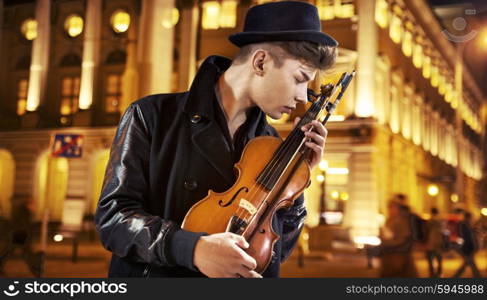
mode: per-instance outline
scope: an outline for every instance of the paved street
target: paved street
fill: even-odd
[[[373,268],[367,268],[367,263],[364,253],[340,250],[331,254],[316,252],[311,253],[304,259],[304,267],[300,268],[298,264],[297,251],[282,265],[282,277],[378,277],[378,261],[374,261]],[[92,242],[86,241],[80,242],[78,249],[78,258],[76,263],[71,262],[72,248],[72,243],[68,240],[58,243],[52,242],[48,243],[44,277],[106,277],[110,255],[97,241]],[[22,259],[19,250],[6,263],[4,269],[5,273],[0,275],[2,277],[33,277],[26,264]],[[461,262],[459,256],[453,252],[447,254],[444,260],[444,277],[451,277]],[[428,277],[427,263],[422,252],[416,252],[415,259],[420,277]],[[485,250],[476,256],[477,264],[483,275],[487,278],[487,254]],[[471,273],[468,269],[463,277],[472,277]]]

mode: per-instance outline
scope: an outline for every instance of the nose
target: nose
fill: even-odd
[[[302,104],[306,104],[307,102],[307,88],[305,85],[304,88],[299,88],[298,91],[297,96],[296,94],[295,101],[296,101]]]

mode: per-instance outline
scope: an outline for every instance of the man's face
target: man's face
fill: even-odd
[[[283,113],[289,114],[295,109],[298,102],[305,104],[307,101],[307,89],[309,82],[314,80],[317,70],[296,59],[290,58],[283,59],[281,67],[277,67],[273,59],[267,55],[263,60],[263,73],[255,77],[250,88],[250,96],[253,102],[258,106],[269,116],[274,119],[280,119]]]

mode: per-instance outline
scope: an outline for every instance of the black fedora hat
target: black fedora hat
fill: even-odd
[[[229,40],[238,47],[253,43],[276,41],[306,41],[331,46],[338,46],[337,41],[329,35],[321,32],[321,21],[320,21],[317,8],[313,5],[307,3],[294,1],[283,1],[281,2],[273,2],[255,6],[249,9],[246,16],[243,32],[230,35]]]

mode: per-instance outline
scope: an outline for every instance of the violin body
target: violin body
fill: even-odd
[[[249,244],[249,248],[244,250],[257,261],[256,271],[262,273],[270,263],[273,253],[273,247],[279,237],[272,227],[272,220],[277,210],[291,207],[296,199],[310,183],[310,167],[307,160],[311,152],[310,147],[303,147],[307,138],[300,128],[313,120],[317,120],[323,110],[328,111],[322,122],[324,126],[340,101],[355,72],[349,74],[344,72],[335,86],[328,84],[321,87],[321,94],[317,95],[308,91],[309,95],[317,98],[284,141],[272,136],[266,136],[254,138],[245,147],[241,159],[235,166],[237,174],[237,180],[230,189],[222,193],[216,193],[210,190],[207,196],[192,206],[184,218],[182,225],[183,229],[195,232],[205,232],[209,234],[231,232],[243,236]],[[312,126],[308,131],[313,130]],[[331,102],[334,97],[335,101]]]
[[[238,173],[237,180],[230,189],[222,193],[217,193],[211,190],[206,197],[193,205],[186,215],[182,225],[183,229],[195,232],[205,232],[209,234],[219,233],[228,231],[240,234],[247,240],[250,246],[245,251],[256,260],[257,264],[256,272],[262,273],[270,263],[273,253],[273,246],[279,237],[272,228],[272,219],[277,209],[288,208],[293,205],[295,199],[304,191],[310,180],[310,168],[307,160],[299,159],[302,153],[297,153],[290,162],[288,167],[277,182],[274,188],[268,190],[258,183],[256,179],[271,159],[282,142],[279,138],[268,136],[253,138],[246,146],[242,154],[241,160],[234,166]]]

